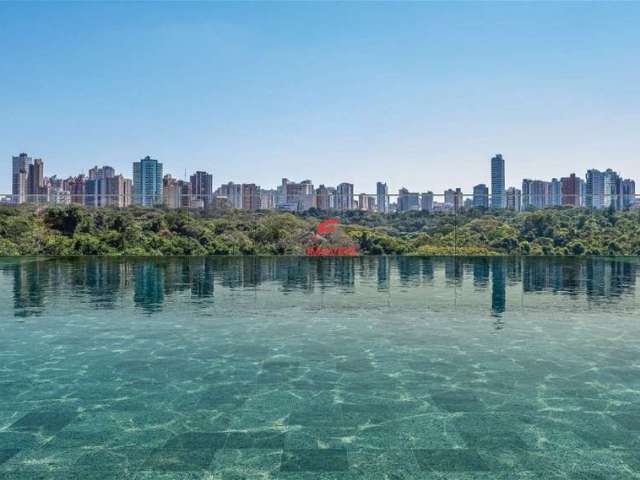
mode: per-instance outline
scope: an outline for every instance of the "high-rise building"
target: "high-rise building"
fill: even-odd
[[[454,202],[454,210],[457,211],[461,210],[464,204],[464,197],[461,188],[457,188],[455,189]]]
[[[196,171],[190,178],[191,190],[195,198],[202,201],[205,205],[212,200],[213,192],[213,178],[212,174],[202,171]]]
[[[220,186],[216,191],[215,196],[221,198],[227,199],[228,203],[231,208],[237,209],[241,209],[243,204],[242,184],[237,184],[233,182],[229,182]]]
[[[514,187],[509,187],[506,192],[506,207],[511,210],[516,211],[520,211],[522,203],[522,191]]]
[[[282,183],[278,188],[278,201],[277,208],[281,210],[302,212],[310,209],[316,204],[315,199],[315,192],[313,184],[310,180],[304,180],[299,183],[293,182],[283,177]]]
[[[260,197],[259,195],[260,187],[252,183],[253,184],[242,184],[242,208],[246,210],[258,210],[260,207]]]
[[[85,201],[85,191],[86,177],[82,174],[75,177],[70,177],[64,180],[64,190],[69,191],[71,196],[70,199],[72,203],[76,204],[83,205]]]
[[[339,184],[336,188],[336,209],[339,211],[344,211],[353,210],[354,206],[354,195],[353,184],[347,183],[346,182]]]
[[[459,210],[463,207],[464,203],[464,199],[463,194],[461,188],[456,188],[455,190],[451,189],[447,189],[444,193],[444,205],[445,209],[451,209],[455,211]]]
[[[504,209],[506,205],[505,198],[505,161],[500,153],[491,158],[491,207]]]
[[[106,199],[105,204],[112,207],[125,208],[131,206],[132,200],[132,181],[120,174],[118,175],[113,175],[105,179],[106,183],[106,191],[105,195]]]
[[[434,196],[433,192],[429,191],[428,192],[422,193],[421,200],[421,210],[428,212],[434,211],[433,210],[433,203]]]
[[[106,166],[101,167],[95,166],[88,171],[88,177],[85,181],[84,190],[85,188],[84,205],[90,207],[124,206],[126,200],[119,197],[124,195],[122,183],[123,177],[116,179],[115,171],[114,167]]]
[[[397,212],[406,212],[416,210],[420,210],[421,206],[420,197],[418,193],[409,192],[406,188],[401,188],[398,193],[397,206]]]
[[[549,187],[550,191],[549,206],[559,206],[563,204],[562,187],[562,181],[557,179],[558,178],[553,178],[550,183]]]
[[[564,206],[574,206],[576,207],[581,206],[581,179],[573,173],[568,177],[564,177],[560,179],[561,187],[561,204]]]
[[[12,157],[12,203],[23,203],[27,201],[27,181],[29,168],[32,163],[32,158],[25,153],[21,153],[17,156]]]
[[[475,208],[485,208],[485,209],[489,207],[489,191],[488,187],[484,184],[480,184],[473,187],[473,197],[472,206]]]
[[[271,210],[276,208],[277,202],[277,190],[273,189],[260,189],[260,209],[265,210]]]
[[[27,193],[29,202],[38,203],[46,203],[46,192],[44,178],[44,165],[42,159],[34,159],[32,165],[30,163],[27,178]]]
[[[589,169],[586,174],[586,182],[585,205],[589,207],[599,209],[604,207],[605,203],[605,180],[604,173],[596,169]]]
[[[381,182],[377,182],[376,187],[376,198],[377,208],[379,213],[389,213],[389,204],[388,187],[386,183]]]
[[[615,209],[622,209],[623,202],[622,187],[622,179],[616,172],[608,168],[604,173],[604,207],[607,208],[612,207]]]
[[[330,210],[330,193],[328,188],[322,183],[316,190],[316,206],[319,210],[326,211]]]
[[[636,202],[635,195],[636,193],[634,180],[630,179],[622,179],[623,208],[626,209],[633,208]]]
[[[137,162],[133,162],[133,185],[134,205],[149,207],[162,203],[163,199],[162,191],[163,189],[163,164],[147,156]]]
[[[167,174],[163,178],[163,203],[168,208],[191,208],[193,198],[195,197],[192,192],[192,183],[189,181],[178,180]]]
[[[532,207],[537,208],[543,208],[550,205],[550,183],[540,180],[523,179],[522,186],[522,208],[528,208]]]

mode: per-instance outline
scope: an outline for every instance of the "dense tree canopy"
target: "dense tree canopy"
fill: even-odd
[[[640,211],[617,212],[580,209],[548,209],[530,212],[484,212],[472,210],[455,215],[440,213],[413,212],[387,215],[357,211],[341,213],[339,232],[329,237],[314,235],[318,222],[337,215],[313,210],[300,215],[269,211],[228,211],[200,213],[176,210],[118,209],[87,209],[74,205],[61,207],[35,208],[26,206],[0,208],[0,256],[27,255],[302,255],[311,244],[354,244],[361,254],[475,255],[640,255]]]

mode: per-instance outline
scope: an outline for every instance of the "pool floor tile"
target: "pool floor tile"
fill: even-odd
[[[0,465],[1,465],[17,454],[20,450],[18,449],[0,449]]]
[[[477,450],[473,449],[424,449],[420,450],[414,450],[414,454],[421,469],[427,471],[452,472],[479,472],[488,471],[489,467],[479,454]]]
[[[182,472],[201,471],[208,470],[213,461],[216,451],[215,449],[191,449],[169,448],[166,447],[154,450],[141,467],[142,470],[149,470],[171,472]]]
[[[285,433],[278,431],[257,431],[255,432],[229,432],[225,448],[236,449],[280,449],[284,448],[285,438]]]
[[[433,394],[431,396],[431,400],[435,405],[443,410],[451,412],[475,412],[484,411],[485,408],[481,401],[471,392],[449,391],[451,392],[445,392]]]
[[[62,429],[74,420],[78,416],[76,412],[68,410],[44,410],[31,412],[21,418],[10,427],[12,430],[30,432],[42,432],[50,434],[55,433]]]
[[[286,472],[327,472],[344,471],[348,469],[349,464],[346,450],[334,449],[302,449],[298,450],[285,450],[282,454],[281,465],[280,470]]]
[[[223,448],[227,440],[228,434],[225,432],[187,432],[173,437],[168,440],[164,447],[168,449],[189,450],[203,450],[207,449],[211,450],[215,450]]]

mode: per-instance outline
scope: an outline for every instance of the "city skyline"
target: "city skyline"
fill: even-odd
[[[4,33],[0,96],[4,114],[0,119],[0,152],[41,151],[62,176],[75,174],[88,164],[108,165],[128,173],[130,161],[149,155],[177,168],[166,170],[177,178],[199,169],[215,171],[218,178],[270,186],[279,182],[272,172],[284,172],[291,178],[320,177],[325,184],[338,185],[345,178],[356,180],[354,191],[369,190],[379,179],[388,179],[388,190],[429,188],[440,192],[453,185],[469,192],[485,172],[485,159],[501,150],[509,160],[505,185],[518,185],[521,178],[538,176],[537,171],[556,178],[588,168],[606,169],[611,163],[632,178],[640,178],[639,147],[633,125],[638,124],[640,72],[635,56],[640,5],[632,4],[368,4],[168,4],[0,4],[0,27]],[[0,179],[0,191],[10,191],[9,179]]]
[[[546,180],[522,178],[521,188],[505,185],[506,160],[500,152],[490,158],[490,190],[485,183],[474,185],[472,195],[459,187],[447,188],[441,195],[428,188],[413,192],[402,186],[396,194],[390,193],[386,182],[377,181],[375,193],[355,191],[352,182],[342,182],[334,187],[320,183],[317,189],[310,178],[297,183],[284,177],[276,188],[263,187],[254,183],[223,182],[216,189],[213,174],[199,169],[186,180],[177,179],[163,172],[163,163],[148,155],[132,164],[133,181],[125,177],[110,166],[92,167],[87,175],[61,177],[44,175],[44,161],[40,158],[32,158],[26,152],[12,157],[11,170],[12,193],[0,199],[5,204],[35,203],[64,204],[76,203],[91,207],[163,206],[169,208],[230,208],[251,210],[270,209],[301,212],[314,208],[337,211],[366,210],[384,213],[416,210],[433,211],[457,211],[463,208],[508,209],[518,211],[530,208],[565,207],[589,207],[599,209],[611,207],[617,210],[637,208],[640,202],[636,197],[635,179],[627,178],[610,168],[605,170],[587,169],[584,180],[573,172],[567,176]]]

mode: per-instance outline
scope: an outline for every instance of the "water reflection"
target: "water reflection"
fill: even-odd
[[[214,301],[216,289],[255,289],[265,285],[273,285],[283,293],[332,289],[347,294],[357,293],[358,289],[374,287],[380,292],[402,291],[408,288],[425,288],[425,298],[434,285],[457,289],[457,298],[463,298],[468,288],[479,293],[490,289],[490,303],[486,309],[498,318],[509,308],[508,288],[520,287],[523,295],[539,292],[545,292],[595,300],[610,300],[634,293],[638,269],[638,259],[515,258],[489,258],[355,257],[327,258],[285,257],[228,258],[129,259],[90,258],[86,259],[5,260],[0,265],[0,275],[13,290],[13,314],[19,317],[38,315],[44,311],[48,296],[69,294],[91,304],[95,309],[114,308],[122,299],[132,298],[135,306],[150,314],[160,311],[171,296],[182,292],[196,299]],[[465,278],[471,281],[465,289]]]

